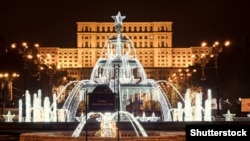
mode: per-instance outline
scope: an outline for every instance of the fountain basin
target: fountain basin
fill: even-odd
[[[50,140],[57,141],[82,141],[86,139],[85,135],[75,138],[77,137],[71,137],[71,133],[73,132],[62,132],[58,131],[56,132],[43,132],[25,133],[20,135],[20,137],[19,141],[27,141],[25,140],[34,141],[46,141]],[[160,131],[160,132],[155,131],[150,133],[148,133],[152,135],[148,137],[136,137],[133,132],[128,131],[121,134],[120,135],[119,140],[122,141],[129,141],[133,140],[134,141],[150,141],[154,140],[169,141],[185,141],[185,132],[164,132]],[[89,132],[91,133],[88,133],[88,141],[117,141],[118,137],[111,138],[101,137],[95,137],[93,132]]]

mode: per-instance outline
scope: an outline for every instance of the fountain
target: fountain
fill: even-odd
[[[25,117],[23,117],[23,103],[21,98],[19,101],[19,108],[18,121],[21,122],[56,122],[57,120],[57,116],[60,120],[61,116],[56,112],[60,110],[61,109],[57,110],[56,100],[56,96],[54,93],[53,98],[53,102],[52,107],[50,103],[49,97],[45,97],[43,102],[43,108],[42,105],[42,94],[41,90],[38,90],[38,93],[34,93],[33,96],[33,103],[31,100],[31,96],[28,90],[26,90],[25,95]]]
[[[135,118],[142,122],[155,122],[159,120],[160,118],[161,117],[155,116],[155,115],[154,111],[151,116],[147,116],[146,117],[145,112],[143,112],[142,116],[139,116]]]
[[[115,16],[111,16],[115,21],[116,34],[110,36],[107,40],[103,48],[101,55],[93,69],[89,80],[71,81],[61,90],[57,96],[53,95],[53,101],[51,105],[49,101],[45,96],[44,103],[44,107],[41,107],[41,93],[39,90],[38,95],[34,93],[33,100],[33,108],[31,105],[30,95],[27,90],[25,95],[26,99],[26,117],[22,117],[20,112],[19,117],[19,122],[42,122],[40,121],[49,122],[63,122],[78,121],[79,123],[72,135],[72,137],[79,137],[82,130],[87,121],[92,115],[96,114],[100,115],[101,128],[98,134],[101,137],[113,137],[117,136],[116,127],[116,122],[129,121],[133,127],[137,136],[147,137],[148,135],[140,123],[149,121],[153,122],[160,121],[203,121],[201,120],[211,121],[211,90],[208,91],[208,98],[205,103],[205,108],[202,107],[202,93],[197,93],[195,97],[195,106],[191,105],[190,89],[187,90],[184,99],[178,90],[170,83],[164,80],[157,81],[147,78],[144,68],[136,57],[136,52],[133,43],[127,35],[121,33],[122,25],[122,21],[125,17],[119,13]],[[115,95],[118,104],[115,107],[115,111],[103,111],[97,112],[87,111],[79,117],[77,114],[77,109],[81,101],[89,104],[88,100],[95,90],[100,85],[108,87],[110,92]],[[126,107],[129,103],[131,97],[132,102],[137,98],[142,103],[150,100],[152,101],[156,101],[160,103],[161,116],[156,116],[153,111],[151,117],[147,117],[143,111],[142,117],[134,117],[133,112],[126,111]],[[180,97],[182,101],[178,102],[177,108],[172,107],[169,101],[168,96],[160,86],[159,82],[164,82],[170,85]],[[70,92],[61,109],[57,109],[56,99],[60,97],[68,87],[74,85],[73,89]],[[19,110],[21,113],[23,109],[20,108],[21,102],[19,104]],[[33,109],[33,121],[31,113]]]

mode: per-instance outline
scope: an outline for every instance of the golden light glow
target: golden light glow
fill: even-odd
[[[10,74],[9,76],[9,73],[5,72],[7,73],[0,73],[0,78],[6,78],[4,79],[9,78]],[[14,72],[15,73],[12,73],[11,77],[14,78],[21,76],[19,74]]]
[[[40,66],[40,70],[44,70],[44,67],[42,66]]]
[[[49,58],[47,59],[51,58],[51,55],[50,54],[46,54],[46,58]]]
[[[18,73],[14,73],[13,72],[12,77],[19,77],[19,74]]]
[[[33,47],[39,47],[39,44],[37,43],[33,45],[35,46]]]
[[[10,75],[8,73],[0,73],[0,78],[6,78]]]
[[[62,66],[57,65],[57,69],[59,69],[60,71],[61,67]]]
[[[23,41],[22,46],[27,47],[27,43],[25,41],[24,43]]]
[[[2,76],[7,77],[10,75],[7,73],[6,73]]]
[[[27,55],[28,60],[29,59],[32,59],[33,57],[33,56],[29,54],[30,55]]]
[[[203,52],[201,55],[201,58],[205,57],[205,54]]]
[[[207,43],[206,42],[202,42],[201,45],[203,47],[207,46]]]
[[[67,76],[66,78],[64,75],[63,80],[67,80]]]
[[[225,46],[229,46],[230,45],[230,41],[226,41],[224,44]]]
[[[218,46],[220,44],[218,43],[220,42],[216,41],[213,46]]]
[[[12,43],[11,46],[11,48],[15,49],[16,47],[16,43]]]

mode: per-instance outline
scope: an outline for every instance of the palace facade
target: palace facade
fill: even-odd
[[[147,74],[147,77],[157,80],[167,80],[171,73],[179,69],[185,69],[197,63],[202,63],[200,58],[201,54],[210,54],[210,47],[173,47],[172,42],[173,35],[172,26],[173,22],[124,22],[121,33],[124,38],[128,38],[132,41],[135,48],[137,57],[140,61],[144,68]],[[116,33],[115,28],[113,22],[77,22],[77,32],[76,30],[77,38],[77,43],[76,47],[63,48],[57,47],[40,47],[39,50],[40,54],[46,59],[44,60],[46,64],[53,64],[60,68],[66,69],[68,78],[76,80],[89,79],[93,68],[98,58],[102,56],[102,50],[104,45],[108,38],[112,38],[112,36]]]

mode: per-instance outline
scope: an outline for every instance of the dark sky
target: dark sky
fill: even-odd
[[[246,42],[250,43],[250,0],[88,0],[1,0],[0,5],[0,47],[4,47],[2,43],[7,47],[11,43],[15,42],[20,43],[26,41],[31,44],[38,43],[43,47],[76,47],[76,22],[92,21],[107,22],[114,22],[111,16],[115,15],[120,11],[122,15],[126,16],[125,22],[132,22],[173,21],[173,47],[182,47],[199,46],[202,41],[206,41],[210,44],[217,40],[221,41],[228,40],[232,41],[233,46],[238,47],[244,47]],[[220,88],[222,94],[236,96],[235,94],[240,94],[249,97],[249,83],[250,79],[249,70],[249,64],[250,60],[248,52],[242,51],[233,56],[224,51],[225,59],[221,56],[223,63],[219,63],[222,69],[219,77],[223,79]],[[8,60],[7,64],[17,64],[17,62],[11,63]],[[237,50],[238,48],[233,48]]]
[[[12,42],[19,42],[26,41],[32,43],[38,42],[42,46],[76,47],[76,22],[87,21],[102,21],[113,22],[111,16],[115,15],[120,11],[122,15],[126,16],[124,22],[149,21],[173,21],[173,47],[194,46],[198,46],[202,41],[206,41],[211,44],[216,40],[224,41],[228,39],[237,44],[241,44],[245,42],[245,38],[250,32],[250,2],[246,0],[152,0],[88,0],[17,0],[6,0],[0,2],[0,38],[7,43]]]

